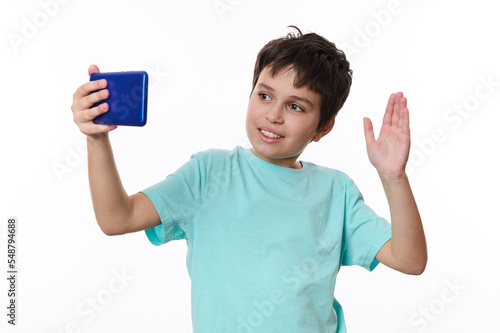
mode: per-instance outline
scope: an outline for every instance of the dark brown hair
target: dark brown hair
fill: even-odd
[[[284,37],[273,40],[266,44],[258,54],[254,70],[252,93],[258,80],[260,72],[269,65],[273,76],[283,68],[291,67],[296,73],[294,85],[299,88],[304,86],[321,96],[320,119],[317,130],[319,130],[335,117],[348,97],[352,80],[352,72],[344,52],[336,48],[335,44],[314,33],[303,34],[296,26],[289,26],[297,30],[297,34],[291,33]]]

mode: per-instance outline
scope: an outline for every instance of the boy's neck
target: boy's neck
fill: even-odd
[[[297,160],[300,155],[298,155],[293,157],[280,159],[278,158],[272,158],[259,154],[252,146],[251,151],[256,157],[257,157],[267,162],[277,165],[294,169],[302,169],[302,166],[303,167],[301,162]]]

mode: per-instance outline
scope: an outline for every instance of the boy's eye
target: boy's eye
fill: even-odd
[[[269,101],[270,100],[270,96],[268,94],[264,93],[259,93],[260,99],[265,101]]]
[[[290,104],[290,107],[293,111],[302,112],[305,110],[300,106],[296,104]]]

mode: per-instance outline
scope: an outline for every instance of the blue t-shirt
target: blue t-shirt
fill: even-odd
[[[334,290],[337,273],[341,265],[359,265],[371,271],[378,263],[375,259],[377,252],[391,238],[391,228],[388,222],[374,213],[364,202],[360,192],[348,175],[336,170],[301,161],[303,169],[293,169],[269,163],[257,157],[248,149],[238,147],[231,151],[210,150],[196,154],[184,165],[161,182],[143,191],[154,204],[160,216],[162,224],[145,232],[155,246],[176,239],[187,239],[187,269],[191,278],[192,312],[193,332],[198,333],[231,332],[243,333],[260,332],[345,332],[341,308],[334,298]]]

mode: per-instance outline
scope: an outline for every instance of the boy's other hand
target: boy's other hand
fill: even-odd
[[[93,121],[96,117],[108,111],[110,106],[106,103],[101,104],[98,106],[92,107],[94,104],[109,97],[109,91],[105,89],[107,85],[107,81],[104,79],[100,80],[86,82],[77,89],[73,96],[73,102],[71,107],[74,117],[74,121],[85,135],[94,137],[108,132],[117,128],[117,126],[103,125],[94,124]],[[100,73],[99,68],[95,65],[91,65],[88,70],[89,76],[94,73]]]
[[[368,155],[370,162],[374,166],[381,177],[385,177],[393,179],[406,176],[405,171],[405,167],[408,160],[410,147],[409,112],[407,105],[407,100],[401,91],[396,94],[391,94],[387,106],[383,120],[383,122],[378,139],[375,139],[372,121],[368,118],[364,118],[364,129]]]

